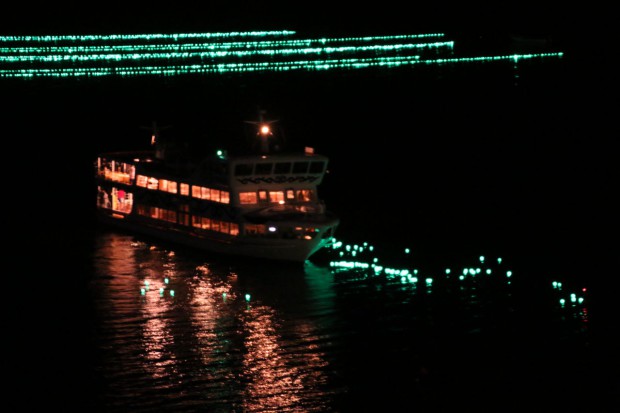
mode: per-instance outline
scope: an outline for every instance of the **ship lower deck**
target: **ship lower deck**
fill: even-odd
[[[157,221],[149,222],[134,219],[131,215],[122,216],[117,214],[111,214],[104,210],[99,210],[99,219],[103,223],[156,238],[212,253],[281,261],[298,262],[302,263],[319,250],[329,244],[338,223],[335,219],[320,229],[321,234],[311,238],[280,237],[274,236],[238,235],[232,236],[210,231],[197,231],[189,230],[185,227],[178,227]]]

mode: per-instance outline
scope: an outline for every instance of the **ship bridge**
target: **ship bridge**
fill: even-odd
[[[230,187],[233,198],[242,207],[250,208],[267,204],[303,204],[310,205],[319,203],[315,188],[321,183],[327,167],[328,160],[325,156],[306,151],[306,153],[298,154],[269,154],[257,156],[230,158],[229,179]]]
[[[313,188],[321,183],[325,172],[328,160],[326,156],[311,154],[299,154],[293,155],[275,154],[267,155],[235,158],[230,160],[230,184],[232,190],[249,190],[263,188],[283,188],[288,186]]]

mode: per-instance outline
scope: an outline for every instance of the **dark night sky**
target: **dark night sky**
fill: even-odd
[[[259,30],[296,30],[300,36],[325,35],[329,36],[348,35],[380,35],[442,32],[453,38],[459,35],[461,39],[499,38],[520,35],[550,38],[566,51],[574,50],[594,57],[594,63],[604,58],[603,49],[616,24],[610,22],[614,12],[591,5],[568,6],[566,2],[527,1],[511,2],[457,2],[453,4],[442,2],[405,2],[389,0],[364,5],[360,2],[315,1],[311,2],[240,1],[228,2],[194,1],[150,2],[91,2],[67,3],[49,2],[34,5],[27,2],[14,3],[0,14],[0,35],[23,34],[85,34],[168,33]]]
[[[534,34],[562,34],[584,24],[584,9],[577,11],[565,8],[554,11],[551,6],[536,4],[530,5],[526,2],[498,2],[494,5],[460,2],[456,6],[443,2],[429,2],[425,3],[384,1],[362,5],[358,2],[267,2],[263,1],[227,2],[173,2],[161,3],[155,2],[100,2],[72,4],[51,2],[33,7],[28,3],[18,4],[3,13],[0,19],[0,30],[3,34],[98,33],[123,32],[186,32],[199,31],[280,29],[341,32],[368,32],[389,30],[398,32],[449,31],[472,32],[481,31],[522,32]]]
[[[605,47],[611,43],[609,34],[618,27],[617,22],[607,23],[618,14],[588,4],[573,8],[569,2],[558,2],[562,7],[557,9],[545,2],[497,1],[485,4],[462,1],[455,6],[439,1],[422,3],[384,0],[364,5],[360,1],[346,3],[330,1],[299,2],[241,1],[207,1],[135,2],[131,1],[64,3],[49,1],[42,5],[29,2],[13,2],[0,13],[0,35],[176,33],[259,30],[296,30],[300,36],[379,35],[445,32],[448,38],[506,37],[512,34],[551,37],[561,50],[571,54],[571,62],[579,65],[570,68],[574,82],[561,89],[564,96],[569,96],[580,108],[571,110],[573,115],[582,117],[579,128],[571,132],[572,137],[557,136],[553,142],[560,147],[569,139],[575,148],[570,159],[561,160],[573,167],[578,189],[587,188],[586,196],[580,195],[566,183],[566,203],[551,203],[563,207],[563,215],[554,219],[560,236],[565,238],[557,247],[531,237],[545,254],[550,247],[560,250],[561,255],[572,255],[585,267],[601,255],[609,266],[599,273],[607,288],[607,277],[612,271],[617,273],[617,251],[610,246],[616,235],[610,228],[617,223],[617,210],[610,201],[617,188],[617,179],[611,177],[618,172],[616,150],[610,149],[620,134],[617,119],[618,94],[614,92],[611,67],[619,49]],[[50,110],[36,98],[40,93],[24,94],[17,88],[13,96],[2,88],[6,102],[12,102],[18,110],[35,107],[60,131],[65,126],[64,107],[57,105]],[[17,222],[33,224],[31,234],[39,234],[44,242],[49,243],[48,234],[65,234],[65,239],[57,245],[73,245],[72,232],[65,228],[47,227],[42,232],[39,222],[31,219],[36,214],[28,211],[28,219],[17,218]],[[85,126],[95,125],[110,113],[109,131],[114,128],[114,117],[122,113],[121,108],[132,107],[132,102],[126,100],[96,116],[80,106],[85,118],[80,120]],[[30,114],[23,110],[23,119],[8,110],[0,118],[3,124],[8,121],[15,127],[3,136],[30,136],[21,130],[23,125],[34,129]],[[16,180],[15,191],[8,191],[16,200],[34,196],[30,187]],[[563,250],[576,230],[587,234],[567,251]],[[56,297],[43,289],[41,302],[48,303]],[[31,150],[30,141],[16,139],[22,150]],[[396,94],[402,95],[402,85],[391,85]],[[538,183],[541,195],[550,198],[544,186]],[[43,149],[36,154],[44,161],[47,155]],[[85,139],[77,146],[91,150]],[[6,176],[17,176],[12,165]],[[75,143],[63,140],[60,146],[65,147]],[[36,300],[27,295],[26,306]],[[551,178],[560,176],[549,167]],[[84,162],[90,168],[90,157],[84,156]],[[70,174],[73,166],[61,164]],[[607,289],[607,294],[617,295],[617,290]],[[127,110],[124,116],[133,118],[134,114]],[[50,189],[49,198],[59,196]],[[583,158],[577,144],[583,144]],[[42,95],[52,96],[55,88]],[[523,248],[533,249],[530,244],[522,244]],[[29,180],[30,174],[17,174]],[[544,211],[555,213],[550,205]],[[52,188],[58,183],[54,180],[48,187]],[[78,248],[69,257],[78,256]],[[20,240],[25,229],[20,226]],[[600,230],[602,237],[593,235]],[[102,133],[93,127],[93,133]]]
[[[571,115],[557,114],[559,119],[581,117],[579,130],[571,131],[571,136],[553,136],[557,141],[570,140],[584,144],[584,153],[590,155],[590,164],[578,166],[588,172],[583,176],[577,175],[580,181],[591,182],[594,189],[605,188],[609,184],[612,168],[607,162],[613,137],[619,136],[612,107],[606,103],[617,99],[612,96],[610,70],[615,49],[606,49],[607,33],[615,26],[606,24],[606,17],[612,15],[604,10],[567,8],[555,9],[546,2],[542,5],[524,2],[497,2],[493,6],[464,2],[454,6],[441,2],[413,3],[387,0],[364,6],[357,2],[352,6],[338,2],[317,1],[313,2],[199,2],[177,1],[161,4],[155,3],[116,2],[82,3],[75,5],[48,3],[42,6],[22,3],[0,14],[0,34],[89,34],[178,33],[259,30],[296,30],[300,36],[344,36],[405,34],[443,32],[460,46],[462,38],[502,38],[512,34],[551,37],[559,49],[570,55],[571,69],[570,84],[558,85],[562,95],[575,102],[575,108],[569,107]],[[104,114],[110,113],[109,120],[122,114],[133,119],[134,113],[130,110],[123,112],[114,98],[115,105],[105,106]],[[579,205],[596,204],[599,199],[607,199],[607,191],[601,191],[594,200],[579,198]],[[395,96],[403,96],[403,85],[392,85]],[[99,123],[85,116],[84,124]],[[19,99],[24,99],[24,106],[32,104],[18,92]],[[378,88],[377,93],[383,97],[387,91]],[[586,217],[602,216],[599,210]],[[603,205],[602,209],[605,214],[609,206]],[[57,122],[54,114],[49,117]]]

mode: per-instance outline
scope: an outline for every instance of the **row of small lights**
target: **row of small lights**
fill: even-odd
[[[517,62],[521,60],[550,57],[562,57],[563,53],[545,53],[521,55],[517,54],[501,56],[462,58],[448,58],[423,60],[416,56],[388,57],[380,58],[303,61],[246,63],[212,64],[173,66],[130,67],[114,68],[76,68],[0,70],[0,77],[13,78],[52,77],[101,76],[115,75],[126,76],[149,75],[169,75],[219,73],[236,73],[274,71],[306,70],[353,69],[376,67],[386,68],[420,64],[435,65],[458,63],[498,61],[504,60]]]
[[[419,56],[403,56],[398,57],[322,60],[305,60],[285,62],[232,63],[226,64],[221,63],[213,64],[201,64],[177,66],[156,66],[134,67],[104,68],[73,68],[0,70],[0,77],[51,77],[102,76],[115,75],[126,76],[149,75],[168,75],[218,73],[234,73],[297,70],[301,69],[310,70],[325,70],[337,68],[357,68],[380,67],[390,67],[406,65],[419,58]]]
[[[204,59],[229,59],[234,57],[294,55],[350,54],[364,52],[394,52],[425,49],[453,49],[453,41],[441,41],[426,43],[368,44],[329,46],[325,45],[347,42],[351,43],[386,42],[444,37],[443,32],[413,35],[334,38],[272,40],[243,42],[189,43],[165,44],[61,46],[39,47],[5,47],[0,50],[7,56],[0,56],[0,63],[49,62],[73,62],[96,61],[116,62],[124,61]],[[380,67],[387,68],[419,64],[434,65],[475,62],[493,62],[507,60],[517,62],[524,59],[562,57],[561,53],[518,54],[494,56],[466,57],[453,57],[422,59],[418,56],[374,56],[366,58],[345,58],[341,59],[273,61],[224,63],[216,61],[204,64],[118,67],[29,68],[0,70],[0,77],[11,78],[105,76],[130,76],[151,75],[168,76],[188,74],[228,73],[304,70],[353,69]],[[162,40],[177,41],[196,38],[211,39],[228,38],[221,33],[212,34],[180,35],[137,35],[109,38],[105,36],[47,36],[41,37],[0,36],[0,42],[54,42],[71,41],[75,42],[125,40]],[[231,32],[230,38],[246,36],[259,37],[289,36],[295,32],[283,31],[279,32],[251,32],[245,33]],[[198,51],[169,52],[171,46],[175,50],[182,50],[186,47]],[[82,50],[89,50],[85,55],[75,54]],[[41,56],[35,53],[49,53]]]
[[[179,59],[204,58],[216,58],[247,57],[261,55],[273,56],[278,55],[311,55],[369,52],[397,51],[402,50],[449,46],[449,42],[429,44],[405,44],[357,46],[326,47],[274,49],[264,49],[256,51],[247,50],[231,51],[172,52],[154,53],[117,53],[77,55],[73,54],[52,54],[40,56],[36,55],[6,56],[0,56],[0,63],[47,62],[63,62],[108,61],[127,61],[164,59],[168,60]]]
[[[390,279],[400,279],[401,283],[417,286],[420,280],[418,269],[394,268],[379,264],[376,256],[369,262],[345,259],[358,257],[369,254],[376,255],[375,248],[366,242],[359,244],[345,244],[341,241],[334,239],[329,248],[338,255],[338,259],[329,261],[329,265],[333,273],[338,273],[344,271],[359,271],[368,275],[368,270],[372,270],[372,275],[377,276],[383,275]],[[574,307],[583,306],[585,302],[584,294],[587,292],[586,288],[582,288],[579,294],[574,292],[568,293],[568,300],[563,295],[559,300],[560,307],[565,308],[568,302]],[[473,278],[482,273],[483,269],[479,266],[463,268],[458,277],[459,282],[469,277]],[[175,290],[168,288],[171,279],[164,277],[164,287],[159,287],[158,292],[160,297],[164,297],[167,289],[169,297],[175,297]],[[482,255],[477,258],[481,265],[487,265],[484,273],[491,276],[494,272],[490,267],[491,263]],[[151,290],[151,283],[146,279],[139,293],[144,296]],[[424,284],[430,293],[434,281],[434,277],[428,276],[424,278]],[[552,289],[563,292],[563,283],[559,281],[552,281]],[[502,270],[509,286],[514,272],[510,270]],[[251,295],[247,293],[243,296],[249,310]],[[503,259],[499,257],[492,261],[498,266],[503,265]],[[444,271],[446,277],[450,277],[453,270],[447,267]],[[412,251],[408,248],[404,248],[404,255],[408,256]],[[222,295],[222,299],[225,303],[228,297],[226,291]]]
[[[329,265],[337,272],[346,271],[372,270],[375,275],[385,274],[388,278],[401,277],[402,283],[409,282],[414,284],[419,281],[418,274],[418,269],[398,268],[385,267],[379,264],[379,259],[375,257],[370,261],[346,260],[347,257],[354,258],[358,257],[365,253],[374,253],[374,246],[370,245],[366,242],[362,244],[345,244],[341,241],[334,239],[330,247],[333,251],[337,251],[339,259],[330,261]],[[568,292],[568,299],[564,296],[560,297],[558,302],[561,308],[565,308],[569,301],[573,306],[582,305],[585,303],[585,298],[586,288],[582,288],[577,292]],[[482,267],[465,267],[458,277],[459,281],[463,281],[468,277],[474,277],[483,272]],[[563,283],[560,281],[552,281],[552,289],[559,291],[563,291]],[[504,272],[508,285],[513,274],[513,270],[506,270]],[[425,283],[429,288],[433,283],[433,277],[425,277]],[[481,255],[478,259],[481,264],[489,264],[485,256]],[[487,268],[483,270],[486,275],[493,275],[493,269]],[[446,267],[445,272],[445,276],[449,277],[452,273],[452,269]],[[495,261],[497,265],[502,265],[503,259],[499,256]],[[409,255],[412,251],[408,248],[404,248],[404,254]]]
[[[401,277],[402,282],[418,283],[419,279],[419,269],[397,268],[387,267],[380,264],[378,257],[373,257],[371,262],[357,261],[348,261],[343,258],[350,257],[354,258],[360,256],[365,253],[374,251],[374,246],[370,245],[366,242],[360,245],[354,244],[344,244],[340,241],[335,240],[331,246],[332,250],[341,250],[337,252],[340,260],[330,261],[330,266],[337,271],[358,270],[365,270],[372,269],[374,275],[378,275],[385,274],[388,278]],[[468,276],[473,277],[481,273],[482,269],[479,267],[468,267],[463,269],[462,274],[458,277],[461,282]],[[424,280],[427,286],[433,285],[433,277],[425,277]],[[512,270],[507,270],[505,274],[508,279],[513,276]],[[448,267],[445,271],[445,275],[449,277],[453,271]],[[408,256],[411,252],[409,248],[404,248],[404,254]],[[492,269],[488,267],[485,271],[486,275],[491,275]],[[479,259],[481,264],[485,262],[485,257],[480,255]],[[497,265],[502,264],[502,257],[497,258]]]
[[[248,41],[232,41],[201,43],[177,43],[155,44],[120,44],[49,46],[22,46],[0,47],[0,53],[15,54],[61,53],[65,54],[83,53],[120,52],[124,53],[139,52],[158,52],[204,50],[233,50],[237,49],[246,50],[278,48],[294,48],[325,47],[330,44],[345,43],[365,43],[378,41],[389,42],[408,40],[423,39],[434,37],[441,38],[443,34],[414,35],[378,36],[363,37],[300,39]],[[411,43],[420,47],[453,47],[454,41]]]
[[[176,41],[188,39],[196,39],[203,38],[207,39],[218,38],[244,37],[283,36],[294,35],[296,31],[281,30],[283,31],[258,31],[236,32],[187,33],[167,34],[135,34],[131,35],[123,34],[99,35],[31,35],[9,36],[0,36],[0,42],[41,42],[45,43],[52,42],[62,42],[66,41],[73,42],[112,41],[125,41],[142,40],[146,41],[161,40],[169,40]]]

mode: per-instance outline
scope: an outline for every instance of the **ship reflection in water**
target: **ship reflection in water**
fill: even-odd
[[[560,280],[539,280],[529,293],[522,274],[512,270],[508,259],[478,256],[471,261],[435,272],[413,266],[407,250],[389,266],[369,244],[349,245],[337,242],[313,262],[307,261],[304,266],[281,266],[205,258],[185,249],[170,250],[160,244],[151,244],[121,233],[103,232],[96,236],[92,290],[95,313],[94,341],[99,356],[93,368],[100,384],[97,406],[104,411],[249,411],[348,411],[405,406],[414,396],[417,405],[446,406],[445,394],[459,395],[459,404],[484,397],[489,392],[506,396],[527,388],[527,397],[555,397],[585,386],[575,377],[580,363],[565,358],[583,351],[588,339],[588,297],[586,287],[572,287]],[[536,370],[536,377],[523,381],[522,375]]]

